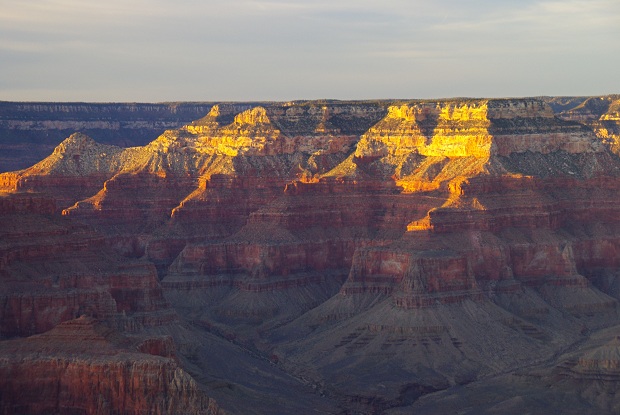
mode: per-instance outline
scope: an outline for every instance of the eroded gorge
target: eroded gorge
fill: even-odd
[[[445,413],[484,414],[551,413],[600,414],[620,411],[620,358],[620,96],[601,97],[382,101],[319,101],[201,104],[201,116],[161,133],[143,146],[129,136],[121,143],[99,142],[80,131],[68,135],[47,157],[29,167],[0,175],[0,413],[244,414],[299,413],[365,414]],[[10,124],[14,112],[5,112],[4,125],[22,129],[24,120]]]

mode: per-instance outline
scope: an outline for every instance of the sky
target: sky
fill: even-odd
[[[0,101],[57,101],[124,102],[289,100],[300,99],[402,99],[468,97],[575,96],[620,93],[620,0],[173,0],[0,0]]]

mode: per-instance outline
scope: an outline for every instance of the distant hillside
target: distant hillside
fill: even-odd
[[[0,172],[20,170],[36,163],[50,154],[57,145],[74,132],[85,133],[100,143],[124,147],[143,146],[166,130],[179,128],[206,115],[213,106],[212,102],[131,103],[98,103],[8,102],[0,101]],[[544,99],[558,116],[583,122],[596,120],[606,112],[609,106],[618,96],[610,95],[603,97],[545,97]],[[388,100],[380,101],[343,102],[332,100],[306,102],[307,105],[328,104],[370,104],[378,109],[383,109],[392,102]],[[239,112],[262,103],[254,102],[225,104],[235,108],[233,112]],[[354,128],[348,119],[342,119],[338,127]],[[282,127],[290,131],[298,126],[294,122],[290,125],[285,123]],[[296,102],[296,105],[303,107],[305,102]],[[359,129],[365,130],[369,127],[363,124]]]
[[[57,103],[35,102],[0,102],[0,172],[18,170],[29,166],[43,159],[66,137],[77,131],[85,133],[101,143],[127,147],[144,145],[167,129],[177,128],[206,114],[212,108],[212,103],[165,103],[153,104],[131,103]]]

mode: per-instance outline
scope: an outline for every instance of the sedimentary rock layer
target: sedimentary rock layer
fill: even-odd
[[[76,413],[91,414],[112,413],[135,414],[221,414],[215,401],[205,396],[193,379],[181,369],[174,359],[140,352],[132,347],[131,340],[91,318],[82,317],[62,323],[47,333],[23,339],[0,342],[0,412],[5,413]]]

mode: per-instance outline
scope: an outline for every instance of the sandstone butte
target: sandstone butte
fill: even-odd
[[[620,202],[620,96],[581,98],[465,99],[426,101],[310,101],[259,104],[230,103],[211,105],[207,115],[178,129],[168,130],[145,146],[125,147],[99,143],[82,132],[69,135],[48,157],[26,169],[0,175],[0,413],[142,414],[399,413],[617,413],[620,409]]]

